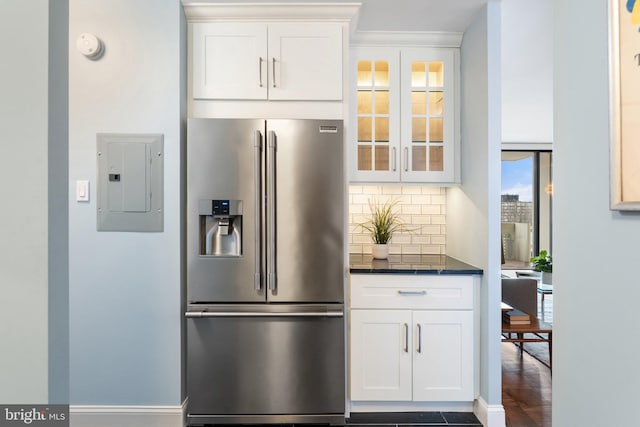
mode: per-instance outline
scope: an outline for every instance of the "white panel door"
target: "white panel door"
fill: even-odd
[[[269,70],[269,100],[341,100],[343,72],[342,63],[342,24],[336,23],[310,23],[277,23],[269,24],[268,66]]]
[[[351,391],[350,399],[360,401],[410,401],[412,397],[411,311],[405,310],[351,310],[351,336],[350,340],[351,358]]]
[[[473,350],[473,311],[413,311],[413,317],[415,341],[413,351],[413,401],[469,401],[474,399],[473,372],[474,355]]]
[[[261,23],[193,23],[192,28],[192,85],[193,99],[230,99],[263,100],[267,99],[267,24]]]

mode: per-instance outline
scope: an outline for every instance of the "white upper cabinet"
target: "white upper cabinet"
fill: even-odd
[[[335,23],[281,23],[269,25],[268,31],[269,77],[269,100],[341,100],[343,91],[342,84],[343,71],[342,58],[342,25]]]
[[[255,23],[195,23],[192,31],[193,49],[193,98],[198,99],[267,99],[267,78],[265,64],[267,60],[267,25]]]
[[[352,125],[351,182],[407,182],[448,184],[459,182],[459,142],[457,102],[458,50],[450,48],[355,48],[352,53],[353,94]]]
[[[244,22],[198,22],[192,24],[192,91],[194,99],[271,100],[342,100],[343,53],[342,24],[330,22],[281,23]]]

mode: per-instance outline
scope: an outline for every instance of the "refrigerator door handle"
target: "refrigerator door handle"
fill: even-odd
[[[267,214],[268,220],[267,239],[269,243],[269,258],[268,275],[269,289],[275,292],[277,288],[276,265],[276,208],[275,204],[276,196],[275,192],[276,190],[276,135],[275,131],[269,131],[268,136],[269,155],[267,165],[268,182],[267,197],[268,212]]]
[[[263,140],[262,132],[256,129],[254,137],[254,175],[255,205],[256,212],[254,217],[255,237],[255,254],[254,277],[254,288],[256,291],[260,291],[262,287],[261,268],[261,258],[262,260],[261,247],[262,224],[261,217],[261,204],[262,200],[261,193],[261,159]]]
[[[185,312],[185,318],[198,318],[241,317],[321,317],[344,317],[344,311],[334,311],[302,312],[235,312],[219,311],[215,312],[203,311],[198,312]]]

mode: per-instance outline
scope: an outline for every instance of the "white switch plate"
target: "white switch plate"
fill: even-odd
[[[89,200],[89,181],[87,180],[80,180],[76,181],[76,200],[80,202],[88,202]]]

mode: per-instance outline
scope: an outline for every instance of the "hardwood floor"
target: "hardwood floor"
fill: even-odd
[[[506,414],[506,427],[551,427],[551,398],[552,394],[551,383],[551,370],[547,367],[525,352],[521,359],[519,349],[512,343],[502,343],[502,399]]]
[[[551,370],[541,362],[525,352],[521,359],[519,350],[513,343],[502,343],[502,397],[506,415],[506,427],[551,427],[552,397]],[[549,323],[553,323],[553,294],[546,295],[543,305],[540,294],[538,294],[538,317]],[[549,357],[546,344],[540,343],[529,343],[524,346],[542,359],[548,361]]]

